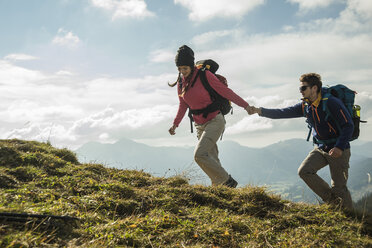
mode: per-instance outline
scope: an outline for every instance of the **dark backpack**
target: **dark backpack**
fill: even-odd
[[[338,98],[342,101],[353,120],[354,128],[352,136],[349,141],[352,141],[358,138],[360,133],[360,123],[366,123],[366,121],[360,120],[360,111],[361,107],[354,104],[356,92],[341,84],[329,87],[325,87],[321,88],[326,92],[322,97],[323,105],[323,110],[326,114],[326,121],[330,118],[336,120],[332,115],[328,107],[327,101],[330,96],[333,96]],[[335,140],[321,141],[317,140],[318,143],[328,143],[335,142]],[[340,133],[341,127],[339,123],[335,121],[337,128]],[[308,138],[309,141],[309,135]]]
[[[209,92],[211,99],[213,103],[205,108],[201,110],[205,118],[208,114],[217,110],[220,110],[223,115],[229,114],[232,110],[231,102],[227,99],[218,94],[210,85],[207,79],[205,70],[208,70],[214,74],[218,78],[220,82],[227,86],[228,86],[226,78],[220,74],[216,74],[217,69],[218,71],[219,65],[214,61],[210,59],[206,60],[196,61],[196,66],[200,71],[200,78],[203,85],[205,89]]]
[[[221,75],[215,73],[219,67],[218,63],[211,59],[201,60],[196,62],[196,66],[199,70],[194,80],[191,85],[192,88],[196,80],[199,76],[204,87],[208,92],[211,98],[212,103],[206,107],[202,109],[193,109],[189,108],[189,112],[188,115],[190,119],[191,133],[193,133],[193,128],[192,123],[193,121],[192,114],[197,115],[202,114],[205,119],[208,115],[208,114],[214,112],[218,110],[224,115],[229,113],[233,113],[232,109],[231,102],[227,99],[218,94],[210,85],[207,79],[206,74],[206,70],[208,70],[214,74],[218,78],[220,82],[227,86],[227,82],[226,78]]]

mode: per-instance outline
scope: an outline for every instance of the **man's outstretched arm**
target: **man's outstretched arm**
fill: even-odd
[[[253,106],[249,107],[252,108],[247,112],[253,114],[257,113],[261,116],[273,119],[292,118],[302,117],[304,116],[303,112],[302,103],[299,103],[295,105],[290,107],[278,109],[258,108],[257,108]]]

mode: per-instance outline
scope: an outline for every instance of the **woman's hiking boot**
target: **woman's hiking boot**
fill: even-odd
[[[230,174],[228,180],[224,183],[222,184],[228,187],[235,188],[236,188],[238,184],[237,181],[232,178]]]

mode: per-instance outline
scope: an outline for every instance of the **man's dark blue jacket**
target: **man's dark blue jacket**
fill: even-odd
[[[306,102],[299,103],[293,106],[281,109],[273,109],[261,108],[261,116],[262,116],[274,119],[287,118],[306,117],[308,123],[312,128],[312,132],[316,142],[316,140],[324,141],[331,140],[336,140],[326,145],[324,144],[318,143],[319,148],[327,152],[334,147],[344,150],[351,147],[349,141],[352,135],[354,129],[354,125],[351,117],[345,106],[340,99],[333,96],[330,96],[327,101],[324,101],[321,96],[325,94],[323,90],[317,100],[311,104]],[[327,121],[326,119],[326,113],[323,109],[323,104],[326,103],[331,114]],[[340,130],[338,128],[336,122],[339,124]]]

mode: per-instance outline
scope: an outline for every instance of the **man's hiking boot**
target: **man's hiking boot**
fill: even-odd
[[[337,197],[332,195],[332,198],[324,202],[329,205],[336,208],[337,209],[349,210],[349,211],[353,210],[353,208],[352,204],[345,204],[345,202],[341,197]]]
[[[238,184],[237,181],[232,178],[230,174],[228,180],[224,183],[222,184],[228,187],[235,188],[236,188]]]

